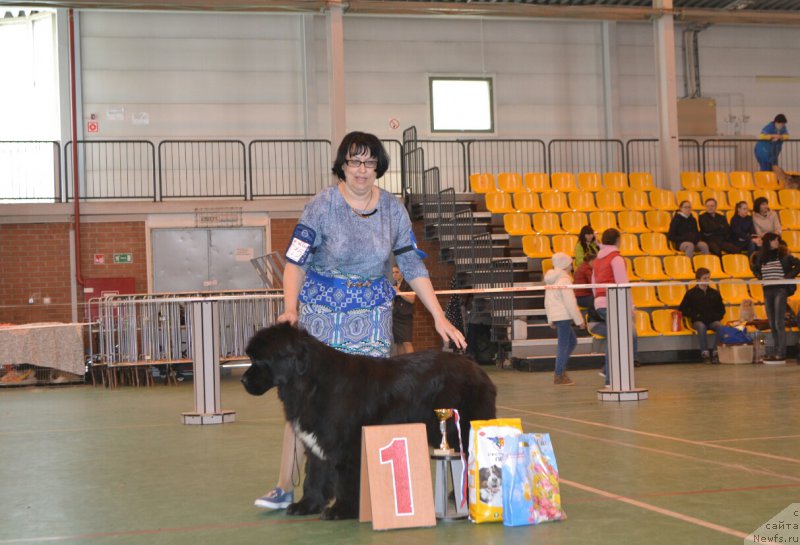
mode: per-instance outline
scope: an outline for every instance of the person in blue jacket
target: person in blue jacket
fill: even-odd
[[[762,130],[754,150],[761,171],[772,171],[777,164],[783,141],[790,139],[786,125],[788,120],[784,114],[778,114],[773,121],[767,124]]]

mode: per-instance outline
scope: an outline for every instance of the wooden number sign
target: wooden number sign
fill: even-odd
[[[383,426],[366,426],[362,429],[361,479],[359,520],[363,522],[372,521],[373,530],[436,526],[426,428],[423,423]]]

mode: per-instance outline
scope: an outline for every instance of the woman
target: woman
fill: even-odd
[[[691,204],[687,201],[682,201],[679,206],[671,221],[667,237],[677,251],[685,253],[687,257],[692,258],[696,250],[703,254],[709,254],[709,248],[706,242],[700,240],[700,235],[697,222],[692,213]]]
[[[388,358],[392,339],[391,313],[394,291],[387,277],[392,254],[408,283],[434,318],[434,327],[445,342],[453,341],[460,349],[466,347],[463,335],[447,320],[435,294],[422,258],[423,254],[417,249],[409,217],[404,207],[392,194],[377,187],[374,183],[388,170],[389,158],[379,139],[375,135],[352,131],[341,141],[332,170],[339,180],[337,185],[324,189],[307,204],[292,236],[286,255],[287,264],[284,273],[284,312],[278,318],[278,322],[289,322],[305,329],[316,338],[332,347],[348,353]],[[285,429],[280,472],[277,487],[256,501],[256,506],[277,509],[285,508],[293,502],[292,474],[296,451],[302,451],[288,422]]]
[[[575,257],[575,267],[576,269],[582,265],[587,255],[596,255],[599,250],[594,231],[590,225],[586,225],[581,229],[574,253]]]
[[[592,283],[593,267],[593,262],[596,257],[594,254],[587,254],[583,262],[580,266],[575,268],[573,279],[574,283],[579,285],[584,284],[588,285]],[[593,309],[593,304],[594,298],[592,288],[576,288],[574,291],[578,306],[583,309]]]
[[[552,255],[553,268],[546,273],[544,277],[545,286],[552,286],[556,288],[545,290],[544,304],[548,323],[557,330],[557,350],[555,366],[554,385],[574,385],[574,383],[566,373],[566,367],[570,356],[577,344],[577,337],[572,327],[573,323],[580,327],[584,326],[583,318],[577,303],[573,289],[562,289],[572,284],[572,279],[569,273],[572,266],[572,259],[565,253],[559,252]]]
[[[756,241],[759,240],[756,234],[752,218],[749,213],[749,207],[745,201],[741,201],[736,204],[734,216],[730,219],[730,232],[731,242],[741,251],[750,254],[756,250]]]
[[[780,235],[782,231],[780,220],[777,214],[769,208],[768,198],[760,197],[754,200],[753,221],[755,233],[761,240],[766,233],[773,233]]]
[[[414,352],[412,341],[413,321],[413,308],[416,296],[412,293],[401,295],[399,293],[394,297],[392,316],[394,342],[398,354],[406,354]],[[394,280],[394,286],[397,292],[410,292],[411,288],[404,279],[399,267],[393,265],[392,272]]]
[[[773,120],[762,128],[758,141],[754,149],[754,152],[761,171],[772,171],[774,167],[778,165],[778,158],[781,152],[783,141],[789,139],[789,134],[786,126],[787,122],[787,117],[783,114],[778,114]]]
[[[800,261],[788,253],[787,247],[783,244],[779,235],[774,233],[766,233],[762,238],[762,245],[760,251],[753,255],[752,269],[756,277],[763,281],[777,281],[787,279],[794,279],[800,271]],[[786,350],[786,333],[785,318],[787,307],[787,300],[796,290],[796,286],[792,284],[770,284],[763,287],[766,310],[768,320],[773,339],[773,352],[771,356],[765,357],[765,362],[777,362],[785,360]]]

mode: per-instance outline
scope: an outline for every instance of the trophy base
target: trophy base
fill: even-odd
[[[455,454],[455,450],[451,448],[452,449],[434,449],[432,453],[436,456],[454,456]]]

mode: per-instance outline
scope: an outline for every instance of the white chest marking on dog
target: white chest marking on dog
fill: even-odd
[[[322,460],[326,459],[324,452],[317,442],[315,434],[301,430],[297,421],[295,421],[293,425],[295,434],[306,447],[309,450]]]

